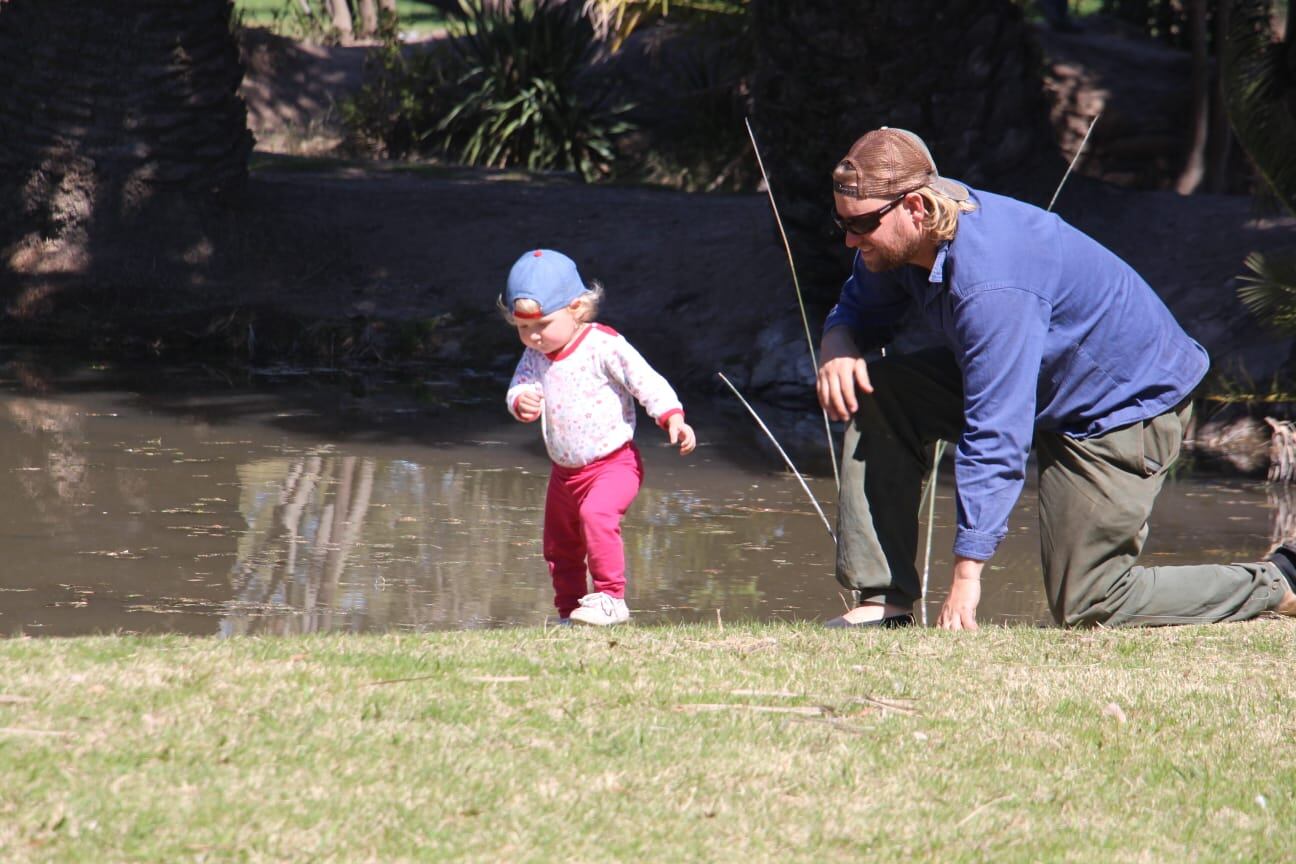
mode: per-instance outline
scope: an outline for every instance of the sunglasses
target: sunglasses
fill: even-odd
[[[850,217],[844,217],[834,208],[832,214],[834,223],[841,232],[862,236],[870,234],[878,228],[883,217],[901,203],[909,193],[907,191],[875,211]]]

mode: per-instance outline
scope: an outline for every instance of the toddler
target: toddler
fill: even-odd
[[[620,522],[642,483],[642,462],[633,441],[636,399],[685,455],[695,449],[695,433],[685,421],[681,403],[668,382],[615,330],[594,322],[603,291],[597,282],[586,288],[572,259],[556,251],[541,249],[525,253],[512,267],[499,307],[525,347],[506,395],[507,410],[520,422],[540,421],[546,447],[553,464],[544,510],[543,553],[551,575],[559,621],[604,626],[628,622],[630,613],[625,602],[625,565]],[[594,592],[587,593],[587,564]]]

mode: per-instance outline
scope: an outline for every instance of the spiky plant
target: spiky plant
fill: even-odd
[[[1288,9],[1287,39],[1274,38],[1270,0],[1230,0],[1230,36],[1222,55],[1222,75],[1230,120],[1241,144],[1269,190],[1289,211],[1296,212],[1296,161],[1290,157],[1296,150],[1296,41],[1292,37],[1293,26]],[[1289,253],[1271,259],[1254,252],[1244,262],[1253,275],[1240,276],[1239,298],[1254,315],[1284,331],[1296,333],[1296,256]]]
[[[558,0],[537,0],[533,3],[488,4],[464,2],[466,20],[450,45],[451,56],[443,70],[448,86],[434,95],[443,110],[431,137],[440,149],[464,164],[494,167],[520,166],[532,170],[555,169],[576,171],[588,181],[607,174],[614,159],[615,138],[630,128],[622,116],[628,106],[610,104],[606,93],[581,78],[597,45],[592,29],[575,5]]]
[[[1238,290],[1239,297],[1248,310],[1256,317],[1285,332],[1296,333],[1296,256],[1285,255],[1272,259],[1254,251],[1244,261],[1251,275],[1242,275],[1237,278],[1243,283]]]

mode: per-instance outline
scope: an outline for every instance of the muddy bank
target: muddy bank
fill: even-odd
[[[17,255],[4,272],[8,312],[0,326],[3,340],[60,344],[64,350],[122,352],[165,361],[200,355],[241,364],[300,363],[352,368],[403,367],[437,380],[507,378],[519,351],[514,335],[492,308],[512,260],[525,248],[552,245],[577,259],[586,278],[603,281],[608,295],[603,320],[625,334],[686,393],[742,412],[714,374],[721,370],[795,439],[821,439],[823,426],[813,409],[810,360],[786,258],[765,195],[700,195],[651,188],[585,185],[566,178],[448,169],[399,169],[384,164],[322,163],[262,156],[237,207],[212,217],[172,220],[155,235],[95,244],[92,256]],[[1296,219],[1256,216],[1249,198],[1120,189],[1073,176],[1054,209],[1134,264],[1211,353],[1216,373],[1261,382],[1290,373],[1292,342],[1259,328],[1236,299],[1235,281],[1246,253],[1296,247]],[[803,284],[815,336],[838,285]],[[1020,196],[1046,202],[1053,189],[1042,182]]]
[[[65,243],[31,241],[0,256],[0,340],[57,346],[61,351],[169,362],[191,358],[246,369],[290,365],[343,372],[360,380],[390,372],[470,396],[499,385],[513,368],[519,346],[492,308],[511,262],[523,249],[548,245],[564,250],[608,290],[603,320],[623,332],[690,398],[752,433],[754,426],[715,374],[722,371],[755,403],[789,446],[815,461],[821,452],[822,421],[813,403],[809,351],[785,253],[764,194],[692,195],[659,188],[581,184],[570,177],[288,156],[335,152],[341,136],[336,101],[360,83],[365,48],[310,46],[251,29],[244,34],[245,79],[241,90],[258,143],[247,188],[217,211],[170,210],[130,225],[96,226]],[[1235,297],[1246,254],[1296,249],[1296,219],[1263,212],[1248,195],[1193,195],[1103,183],[1135,176],[1143,186],[1163,185],[1180,156],[1171,152],[1131,165],[1129,141],[1163,140],[1181,109],[1182,92],[1162,85],[1181,76],[1183,58],[1101,32],[1061,35],[1042,32],[1059,146],[998,189],[1043,206],[1051,199],[1089,114],[1105,112],[1086,158],[1059,195],[1054,210],[1135,265],[1213,358],[1214,389],[1261,389],[1293,374],[1293,341],[1268,332],[1251,319]],[[838,288],[838,276],[817,282],[802,273],[810,329],[815,337]],[[836,252],[844,276],[849,258],[836,237],[808,239]]]

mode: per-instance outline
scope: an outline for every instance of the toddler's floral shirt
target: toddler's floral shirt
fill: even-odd
[[[663,429],[672,415],[684,412],[676,393],[629,342],[612,328],[597,323],[586,327],[567,347],[548,355],[527,347],[518,364],[506,396],[507,409],[517,418],[517,398],[527,390],[543,394],[542,431],[550,458],[560,466],[579,468],[615,451],[633,439],[635,427],[635,399]]]

